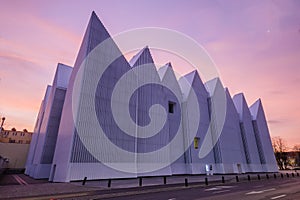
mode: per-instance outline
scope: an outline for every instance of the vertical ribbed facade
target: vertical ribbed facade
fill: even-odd
[[[256,140],[257,145],[260,159],[262,166],[262,171],[271,172],[277,171],[278,170],[275,157],[274,154],[271,140],[268,127],[267,122],[262,104],[260,99],[253,103],[254,104],[250,106],[250,111],[252,115],[252,123]]]
[[[32,177],[37,178],[49,178],[50,171],[55,148],[58,131],[60,124],[62,109],[64,103],[67,86],[72,69],[71,67],[58,63],[52,87],[47,90],[38,118],[34,134],[34,140],[32,140],[30,148],[30,152],[28,158],[28,163],[31,163],[31,168],[28,164],[28,168],[26,165],[26,173]]]
[[[239,114],[240,123],[240,127],[243,140],[243,143],[245,151],[247,162],[247,166],[246,171],[249,172],[258,172],[262,171],[262,167],[259,155],[263,155],[259,153],[258,144],[256,140],[256,136],[254,130],[255,126],[252,123],[252,118],[248,105],[244,96],[242,93],[241,93],[234,96],[233,99],[235,106]],[[268,155],[271,156],[273,155]]]
[[[25,173],[26,175],[30,175],[32,176],[35,170],[35,166],[33,163],[33,159],[34,159],[37,146],[37,143],[39,139],[41,126],[44,116],[46,106],[48,102],[51,90],[51,86],[49,84],[46,89],[45,94],[40,107],[38,115],[36,121],[32,138],[30,145],[30,149],[29,150],[25,168]]]

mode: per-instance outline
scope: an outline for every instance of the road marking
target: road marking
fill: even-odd
[[[214,188],[205,189],[205,191],[212,191],[217,190],[221,190],[223,188],[219,188],[213,187]]]
[[[226,192],[229,192],[231,190],[221,190],[223,191],[218,191],[212,193],[215,194]]]
[[[169,198],[171,199],[167,199],[170,200],[176,200],[176,198]]]
[[[210,191],[219,190],[231,188],[236,187],[237,186],[216,186],[216,187],[205,189],[205,191]]]
[[[271,198],[269,199],[275,200],[273,199],[277,199],[287,196],[285,194],[277,196]]]
[[[224,185],[226,186],[218,186],[216,187],[225,188],[223,189],[228,188],[232,188],[237,186],[233,186],[227,185],[229,186]]]
[[[28,183],[20,177],[17,175],[12,175],[15,180],[21,185],[28,185]]]
[[[21,185],[22,185],[22,184],[18,178],[16,178],[16,175],[12,175],[15,180]]]
[[[21,182],[23,182],[24,185],[28,185],[28,183],[23,179],[19,176],[17,174],[17,176]]]
[[[259,194],[266,192],[275,190],[275,188],[272,188],[270,189],[258,191],[252,191],[245,194],[246,195]]]
[[[18,177],[20,181],[24,183],[24,185],[28,185],[28,183],[23,179],[19,176],[16,177]]]

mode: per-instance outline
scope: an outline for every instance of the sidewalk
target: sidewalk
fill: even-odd
[[[167,176],[166,179],[166,183],[167,185],[176,184],[180,184],[184,185],[185,183],[185,179],[187,179],[188,183],[192,183],[190,184],[197,183],[205,183],[205,178],[207,178],[209,183],[210,182],[221,182],[222,178],[222,175],[214,175],[210,176],[202,175],[180,175],[176,176]],[[135,178],[133,179],[113,179],[112,178],[110,187],[113,188],[126,188],[139,187],[140,182],[140,178]],[[143,177],[142,180],[142,186],[147,186],[164,185],[164,178],[163,176],[161,177]],[[87,181],[85,185],[86,186],[88,187],[107,188],[109,187],[109,180],[97,180],[93,181]],[[230,181],[235,180],[235,175],[223,175],[226,182]],[[71,182],[71,184],[78,185],[82,185],[82,181],[78,182]],[[243,175],[239,175],[240,177],[245,176]]]

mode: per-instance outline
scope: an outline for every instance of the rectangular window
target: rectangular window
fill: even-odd
[[[175,103],[170,101],[168,103],[168,109],[169,113],[174,113],[174,111]]]
[[[200,138],[199,137],[195,137],[194,140],[194,148],[197,149],[199,148],[199,142]]]

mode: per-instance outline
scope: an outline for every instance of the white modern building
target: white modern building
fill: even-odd
[[[59,63],[52,87],[48,86],[38,117],[27,161],[25,173],[35,178],[49,178],[49,181],[64,182],[84,179],[99,179],[186,174],[198,174],[215,173],[219,174],[257,172],[276,172],[277,168],[264,111],[260,99],[249,108],[243,94],[237,94],[232,98],[228,89],[224,87],[218,78],[203,83],[196,70],[177,79],[170,62],[157,70],[148,47],[144,48],[129,61],[126,60],[95,13],[93,11],[86,31],[73,69]]]

